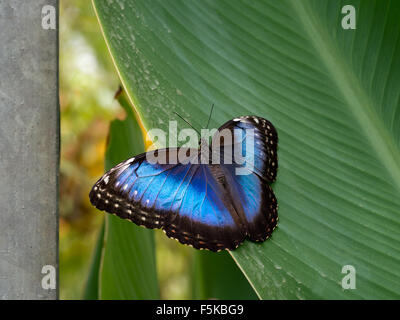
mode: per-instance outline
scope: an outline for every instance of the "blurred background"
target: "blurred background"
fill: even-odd
[[[109,125],[114,118],[123,118],[124,114],[114,97],[119,85],[119,81],[104,41],[90,1],[64,0],[60,2],[59,58],[60,78],[61,137],[60,196],[60,299],[81,299],[83,294],[95,244],[105,215],[92,207],[87,196],[93,184],[104,173],[104,155]],[[157,260],[164,263],[157,265],[161,298],[166,299],[186,299],[192,296],[192,286],[190,282],[190,273],[193,256],[188,248],[168,239],[156,230]]]

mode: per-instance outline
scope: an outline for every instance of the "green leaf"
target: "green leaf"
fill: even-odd
[[[257,299],[257,295],[251,287],[247,280],[236,265],[230,256],[226,251],[216,253],[208,251],[204,251],[194,250],[194,264],[193,299],[212,299],[235,300],[244,300]]]
[[[137,226],[131,222],[123,220],[113,215],[106,214],[105,239],[100,271],[99,299],[159,299],[159,294],[156,269],[154,235],[152,231]],[[118,97],[119,103],[123,106],[127,117],[123,120],[114,120],[111,124],[110,129],[109,142],[105,157],[107,170],[119,163],[135,155],[144,151],[143,139],[141,129],[135,119],[133,112],[122,91]]]
[[[225,0],[213,1],[178,0],[174,1],[95,1],[94,5],[107,43],[121,80],[146,129],[155,127],[168,130],[168,121],[175,118],[171,111],[178,112],[198,128],[205,125],[211,103],[216,105],[211,124],[217,127],[229,119],[246,114],[254,114],[267,118],[276,126],[279,136],[279,170],[277,182],[273,185],[279,204],[279,223],[270,240],[258,245],[249,241],[231,254],[261,298],[317,299],[400,298],[400,290],[400,108],[398,84],[400,80],[399,2],[306,0],[280,1]],[[344,30],[341,25],[342,7],[350,4],[356,8],[357,30]],[[353,265],[356,270],[356,290],[344,290],[341,285],[344,265]]]
[[[105,222],[103,221],[98,237],[94,251],[85,289],[83,296],[83,300],[98,300],[99,296],[99,276],[101,260],[101,256],[103,247],[104,238]]]

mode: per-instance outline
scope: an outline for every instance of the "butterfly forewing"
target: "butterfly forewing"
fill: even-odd
[[[224,249],[234,249],[243,241],[246,235],[237,222],[237,217],[232,215],[233,209],[231,202],[226,200],[230,197],[216,180],[207,164],[181,164],[151,164],[146,158],[145,153],[120,164],[105,174],[94,186],[90,194],[90,200],[97,208],[130,220],[137,224],[150,228],[162,228],[168,236],[199,249],[204,248],[216,251]],[[167,153],[172,149],[158,150]]]
[[[275,127],[267,120],[263,118],[254,116],[244,116],[229,121],[222,125],[218,130],[220,132],[225,129],[231,131],[232,140],[226,143],[221,142],[222,146],[225,147],[235,148],[248,158],[250,157],[253,162],[246,164],[253,166],[252,171],[260,176],[270,182],[274,182],[276,178],[278,165],[277,151],[278,137]],[[251,140],[253,148],[248,148],[248,144]],[[235,158],[231,160],[235,163]],[[232,153],[234,157],[233,150]]]

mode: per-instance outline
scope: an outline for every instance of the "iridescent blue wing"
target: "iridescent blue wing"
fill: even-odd
[[[231,142],[225,141],[222,136],[221,146],[229,147],[232,145],[242,151],[243,155],[249,150],[250,152],[244,156],[248,159],[254,157],[254,163],[245,162],[242,166],[252,166],[251,170],[260,177],[269,182],[274,182],[276,178],[278,165],[277,151],[278,139],[277,131],[271,122],[263,118],[255,116],[243,116],[229,121],[222,125],[217,131],[229,130],[233,138]],[[246,146],[250,141],[254,147],[247,150]],[[252,141],[246,137],[253,131],[253,141]],[[233,162],[238,162],[233,158],[232,158]],[[220,151],[225,151],[222,147]],[[215,141],[213,141],[213,145],[215,145]]]
[[[277,208],[278,208],[276,197],[268,183],[275,181],[278,167],[277,150],[278,136],[274,127],[268,120],[254,116],[245,116],[229,121],[219,128],[219,131],[226,129],[230,131],[233,137],[232,142],[224,141],[221,142],[221,167],[224,171],[227,184],[227,188],[232,197],[235,209],[238,213],[247,223],[247,234],[250,240],[255,241],[263,241],[269,237],[276,226],[278,218]],[[240,146],[245,160],[243,163],[234,158],[234,147]],[[227,148],[232,148],[231,159],[225,159],[223,156]],[[249,141],[249,134],[254,133],[253,137],[252,148],[245,148]]]
[[[89,196],[93,205],[100,209],[149,228],[162,228],[169,237],[199,249],[205,248],[215,251],[226,249],[234,249],[243,241],[246,235],[240,220],[234,210],[230,196],[224,188],[216,181],[212,172],[213,167],[206,164],[181,163],[175,164],[154,164],[149,162],[145,153],[121,163],[103,175],[92,188]],[[165,159],[169,159],[169,153],[174,149],[163,149],[157,151],[159,156],[165,152]]]

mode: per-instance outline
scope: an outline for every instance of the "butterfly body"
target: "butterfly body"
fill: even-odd
[[[149,160],[148,153],[144,153],[119,164],[106,173],[96,182],[89,195],[92,204],[100,209],[148,228],[161,228],[170,237],[199,249],[208,249],[214,251],[225,249],[232,250],[238,247],[247,237],[253,241],[263,241],[270,236],[277,223],[277,201],[269,184],[275,180],[277,167],[277,134],[272,124],[263,118],[249,116],[233,119],[222,126],[219,130],[226,129],[237,135],[231,142],[223,140],[219,149],[213,148],[215,140],[210,147],[205,140],[201,140],[199,149],[179,148],[160,149],[155,151],[158,158],[171,159],[177,154],[189,154],[189,161],[179,162],[153,163]],[[236,145],[248,143],[247,127],[254,131],[254,149],[249,152],[255,158],[251,166],[246,167],[247,163],[238,163],[229,152]],[[218,164],[211,160],[219,151],[222,159]],[[228,149],[228,160],[222,156]],[[242,170],[245,174],[238,175],[237,170]],[[238,127],[243,133],[235,132]]]

